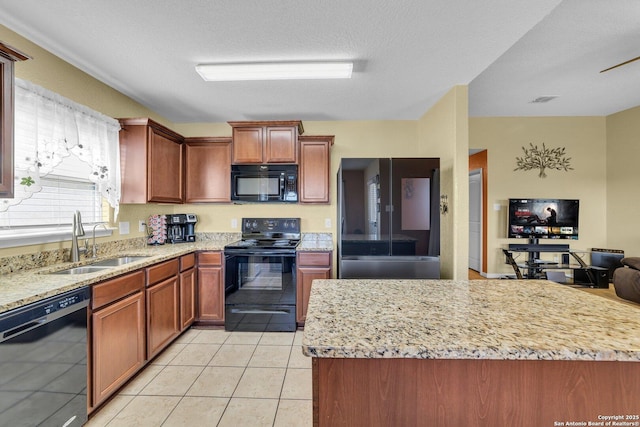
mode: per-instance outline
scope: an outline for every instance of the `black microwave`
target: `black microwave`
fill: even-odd
[[[298,165],[232,165],[231,172],[231,200],[235,202],[257,203],[261,202],[298,202]]]

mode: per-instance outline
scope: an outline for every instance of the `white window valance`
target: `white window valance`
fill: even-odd
[[[83,178],[95,183],[103,196],[114,209],[117,218],[120,198],[120,167],[118,134],[120,126],[118,121],[30,82],[15,78],[15,128],[14,132],[15,148],[14,153],[15,197],[11,199],[0,199],[0,211],[6,211],[9,207],[20,203],[42,189],[41,178],[49,174],[68,156],[74,156],[91,167]]]

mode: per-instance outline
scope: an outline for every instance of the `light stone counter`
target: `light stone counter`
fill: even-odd
[[[61,261],[68,257],[68,251],[53,251],[25,256],[9,257],[0,268],[0,313],[52,296],[85,286],[91,285],[113,277],[173,258],[196,251],[222,251],[224,246],[241,238],[241,233],[198,233],[196,242],[150,246],[146,245],[143,238],[110,242],[100,245],[99,257],[90,260],[83,256],[80,262],[74,263]],[[52,272],[74,267],[87,265],[93,262],[112,257],[125,256],[148,256],[148,258],[121,266],[102,270],[92,273],[69,275],[47,274]],[[311,233],[303,235],[298,251],[329,251],[333,249],[333,242],[330,233]]]
[[[230,234],[211,239],[205,238],[194,243],[167,244],[158,246],[150,246],[139,244],[129,247],[125,245],[101,255],[95,259],[83,259],[78,263],[60,262],[42,267],[16,271],[15,273],[3,274],[0,278],[0,313],[34,302],[38,300],[63,293],[67,291],[94,284],[113,277],[173,258],[196,251],[210,250],[214,251],[223,250],[225,245],[239,239],[239,235]],[[86,265],[99,260],[123,255],[134,256],[148,256],[148,258],[121,266],[107,269],[92,273],[71,275],[48,274],[48,273],[73,267]]]
[[[387,358],[454,359],[541,360],[577,360],[640,361],[640,309],[551,282],[539,280],[489,280],[467,281],[428,280],[315,280],[312,286],[302,345],[304,354],[316,358]]]

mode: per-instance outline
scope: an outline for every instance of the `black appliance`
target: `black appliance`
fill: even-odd
[[[242,218],[242,239],[224,247],[225,261],[225,329],[229,331],[296,331],[296,248],[300,240],[300,218]]]
[[[87,308],[90,297],[90,289],[86,287],[52,297],[0,314],[0,420],[2,425],[20,426],[24,425],[71,426],[82,426],[87,420]]]
[[[338,278],[360,278],[431,279],[440,278],[440,215],[439,211],[440,195],[439,172],[440,160],[436,158],[342,158],[338,174]]]
[[[232,165],[231,174],[231,200],[235,202],[255,203],[262,202],[298,202],[298,169],[297,165]]]
[[[168,243],[172,243],[195,242],[195,225],[197,222],[197,216],[194,214],[166,214],[166,224],[167,228],[166,233],[166,240]]]

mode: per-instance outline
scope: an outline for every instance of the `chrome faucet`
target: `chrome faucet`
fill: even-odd
[[[87,250],[86,243],[84,248],[80,248],[78,245],[78,237],[81,237],[85,235],[84,229],[83,229],[80,211],[76,211],[73,218],[72,240],[71,253],[71,262],[76,262],[80,260],[80,252],[86,252]]]
[[[107,230],[108,230],[107,226],[103,223],[98,223],[93,226],[93,235],[92,254],[92,258],[96,258],[97,256],[96,237],[96,229],[98,226],[102,226]]]

